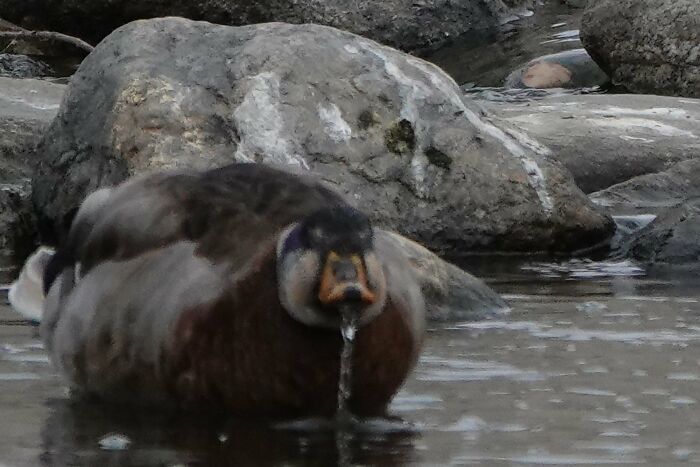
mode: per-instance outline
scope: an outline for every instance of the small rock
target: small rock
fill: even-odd
[[[21,78],[21,79],[28,78],[44,77],[53,75],[53,71],[50,66],[24,55],[9,54],[5,53],[0,53],[0,77]]]
[[[434,321],[459,320],[472,320],[489,318],[506,312],[510,309],[500,296],[482,281],[459,268],[443,260],[419,244],[392,232],[382,231],[377,231],[377,240],[382,241],[386,240],[397,244],[403,254],[407,256],[420,285],[426,302],[427,319]]]
[[[657,266],[700,266],[700,198],[693,198],[675,207],[662,212],[656,219],[634,236],[629,245],[629,254],[638,260]]]
[[[506,78],[504,86],[508,88],[576,88],[600,86],[606,83],[609,79],[583,48],[567,51],[536,58],[512,73]]]

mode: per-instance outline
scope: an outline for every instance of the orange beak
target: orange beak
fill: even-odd
[[[354,254],[343,258],[335,252],[331,251],[328,255],[322,272],[318,297],[321,303],[325,305],[331,305],[346,301],[362,302],[366,305],[370,305],[376,302],[376,295],[369,288],[366,275],[366,270],[360,257]]]

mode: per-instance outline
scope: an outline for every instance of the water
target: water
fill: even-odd
[[[493,36],[464,35],[456,39],[452,44],[424,57],[442,68],[461,85],[484,87],[497,87],[502,85],[506,76],[511,72],[532,59],[542,56],[582,47],[579,37],[579,27],[582,9],[572,9],[563,5],[557,0],[547,0],[545,4],[536,8],[536,14],[505,24],[501,32]]]
[[[352,380],[352,368],[353,346],[357,328],[357,314],[352,308],[344,306],[341,309],[342,322],[340,331],[343,338],[343,347],[340,358],[340,372],[338,385],[337,408],[336,418],[338,423],[338,427],[335,431],[336,441],[336,449],[338,453],[338,465],[345,466],[352,465],[352,450],[351,445],[353,436],[351,430],[356,421],[347,408],[347,404],[351,396]]]
[[[430,328],[419,364],[389,409],[392,417],[347,426],[340,445],[335,421],[301,420],[286,422],[259,420],[178,420],[162,415],[71,403],[61,380],[53,372],[33,328],[17,319],[5,306],[0,314],[0,405],[0,463],[14,466],[65,465],[175,466],[180,465],[664,465],[700,462],[700,286],[689,276],[649,276],[635,263],[576,261],[494,264],[479,271],[507,300],[513,312],[490,321],[441,323]]]
[[[350,415],[347,410],[347,403],[351,396],[352,378],[352,359],[354,338],[357,330],[357,315],[352,309],[343,309],[341,313],[342,317],[341,332],[343,339],[343,347],[340,359],[340,371],[338,387],[337,408],[337,416],[341,421],[347,419]]]

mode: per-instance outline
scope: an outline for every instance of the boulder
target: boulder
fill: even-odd
[[[635,235],[629,247],[629,254],[638,260],[657,266],[666,266],[685,265],[698,266],[700,261],[700,198],[693,198],[663,212],[651,223]]]
[[[36,239],[36,227],[32,211],[29,180],[33,172],[33,164],[29,158],[34,146],[56,113],[64,90],[64,86],[41,81],[28,79],[24,80],[5,78],[0,78],[0,269],[12,268],[30,253]]]
[[[549,148],[557,159],[570,171],[579,187],[586,193],[598,191],[641,175],[662,171],[677,163],[700,155],[700,100],[655,96],[619,95],[550,95],[543,98],[530,98],[525,102],[509,102],[491,94],[479,102],[488,113],[499,119],[500,125],[509,125],[537,140]]]
[[[614,227],[610,218],[600,212],[574,184],[566,170],[548,159],[546,151],[522,135],[513,138],[482,117],[471,102],[464,102],[454,81],[434,65],[355,35],[324,26],[274,23],[236,28],[173,18],[137,21],[115,31],[88,56],[71,82],[59,113],[36,150],[42,168],[34,183],[34,200],[46,231],[59,235],[62,221],[88,192],[144,171],[176,167],[207,168],[234,162],[256,161],[313,171],[383,227],[403,233],[441,254],[458,255],[470,250],[499,251],[571,251],[608,239]]]
[[[661,172],[639,176],[590,195],[591,199],[597,204],[607,208],[611,211],[628,213],[639,212],[658,214],[669,208],[677,205],[691,197],[700,197],[700,157],[694,159],[677,163],[669,169]]]
[[[700,3],[696,0],[592,0],[584,13],[581,26],[581,39],[584,46],[592,57],[612,79],[613,83],[621,85],[635,93],[658,94],[679,96],[700,97]]]
[[[463,102],[455,82],[433,65],[350,33],[323,26],[274,23],[236,28],[173,18],[134,22],[114,32],[89,55],[72,80],[58,115],[37,149],[42,169],[34,184],[34,199],[46,226],[57,226],[88,192],[145,171],[178,167],[208,168],[234,162],[255,161],[313,171],[372,217],[377,224],[415,239],[439,253],[457,254],[470,250],[574,250],[606,239],[612,233],[612,220],[600,213],[575,186],[567,172],[480,117],[473,108]]]
[[[465,320],[476,320],[488,318],[507,312],[509,308],[502,298],[481,280],[454,265],[443,260],[419,244],[396,233],[378,230],[378,232],[389,241],[398,245],[403,253],[408,257],[410,263],[414,270],[426,301],[427,315],[428,319],[432,321]]]
[[[505,88],[536,88],[540,89],[555,88],[576,88],[600,86],[606,83],[610,79],[593,60],[584,49],[574,49],[536,58],[509,74],[504,83]]]
[[[404,50],[415,50],[435,46],[466,32],[493,30],[499,27],[502,19],[531,4],[532,0],[328,0],[202,0],[195,2],[187,0],[139,0],[0,0],[0,11],[5,18],[33,29],[48,29],[67,33],[96,43],[118,27],[133,20],[169,16],[177,16],[229,25],[242,25],[278,21],[300,24],[311,23],[327,25],[353,32]]]

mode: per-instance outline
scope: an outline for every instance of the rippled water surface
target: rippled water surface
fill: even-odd
[[[480,271],[513,307],[510,315],[491,321],[446,323],[430,330],[419,366],[390,408],[395,419],[370,421],[357,428],[340,448],[332,430],[321,421],[305,420],[291,422],[178,420],[132,411],[110,412],[101,407],[70,405],[61,381],[53,373],[32,328],[16,320],[6,307],[0,313],[0,465],[108,465],[131,466],[217,465],[331,465],[339,463],[365,465],[578,465],[643,464],[656,466],[700,462],[700,292],[693,275],[677,277],[648,277],[635,263],[574,261],[564,263],[535,262]]]

